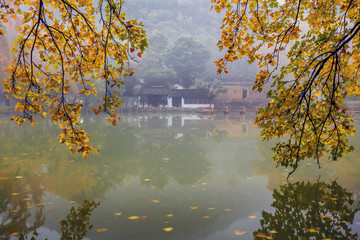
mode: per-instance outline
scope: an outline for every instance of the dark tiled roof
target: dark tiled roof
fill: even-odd
[[[140,89],[139,95],[168,95],[169,93],[169,89],[165,87],[151,88],[144,87]]]
[[[170,89],[169,93],[169,97],[180,97],[182,96],[182,92],[185,90],[179,89]]]
[[[209,90],[207,89],[190,89],[186,90],[182,90],[182,96],[185,98],[208,98],[209,94]]]
[[[139,95],[169,95],[170,97],[174,97],[195,98],[208,98],[209,96],[209,90],[207,89],[169,89],[165,87],[160,87],[156,88],[154,87],[150,88],[148,87],[144,87],[140,89]]]

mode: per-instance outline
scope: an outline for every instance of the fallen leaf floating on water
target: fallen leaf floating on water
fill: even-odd
[[[128,218],[128,219],[133,220],[139,219],[141,217],[137,216],[131,216],[129,217]]]
[[[330,218],[328,216],[324,215],[319,215],[319,218]]]
[[[224,211],[233,211],[230,209],[224,209]]]
[[[329,199],[334,201],[338,200],[338,198],[329,198]]]
[[[145,220],[151,219],[150,218],[146,216],[142,216],[141,218]]]
[[[117,212],[119,213],[114,213],[114,215],[118,216],[122,215],[122,212]]]
[[[27,206],[28,209],[33,208],[33,206]]]
[[[47,204],[45,203],[39,203],[35,205],[40,206]]]
[[[235,235],[243,235],[247,232],[245,231],[241,231],[235,230]]]
[[[32,199],[30,198],[24,198],[23,201],[30,201]]]
[[[152,200],[152,202],[157,203],[161,202],[158,200]]]
[[[151,179],[144,179],[144,181],[149,182],[147,181],[151,181]]]
[[[70,201],[71,204],[75,203],[75,201]]]
[[[312,228],[308,229],[305,230],[312,233],[316,233],[320,231],[319,230]]]
[[[249,215],[251,216],[247,216],[252,219],[254,219],[258,217],[255,215]]]
[[[215,210],[215,208],[208,208],[208,210]]]
[[[10,234],[11,236],[15,236],[19,234],[18,232],[15,232]]]
[[[0,180],[7,180],[9,178],[7,177],[0,177]]]
[[[16,179],[22,179],[24,177],[22,176],[15,176]]]
[[[108,229],[104,228],[100,228],[95,231],[100,232],[108,231]]]
[[[173,227],[166,227],[168,228],[163,228],[164,231],[169,232],[173,230]]]
[[[173,217],[173,214],[167,214],[166,217]]]
[[[210,216],[203,216],[204,219],[206,219],[210,218]]]
[[[188,207],[192,210],[198,209],[198,207],[194,206],[190,206],[192,207]]]
[[[255,237],[269,239],[274,239],[270,236],[269,236],[259,233],[260,234],[256,234]]]
[[[269,231],[269,233],[274,234],[279,233],[277,231],[273,230],[271,231]]]
[[[19,195],[19,193],[12,193],[13,196]]]

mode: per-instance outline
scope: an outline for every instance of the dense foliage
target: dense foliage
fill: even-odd
[[[260,70],[257,75],[253,89],[262,91],[266,83],[271,83],[271,89],[266,95],[273,100],[265,107],[259,110],[256,122],[262,129],[262,135],[265,139],[285,137],[274,147],[275,155],[274,160],[281,165],[297,168],[299,160],[313,157],[318,160],[328,152],[334,161],[353,149],[348,143],[348,136],[354,134],[355,129],[352,123],[352,118],[344,104],[345,97],[360,96],[359,78],[360,62],[360,1],[356,0],[314,1],[316,0],[288,0],[284,1],[270,0],[253,1],[249,0],[212,0],[214,9],[218,12],[225,11],[222,28],[222,35],[218,45],[220,49],[225,51],[224,56],[216,62],[220,72],[226,70],[227,62],[232,62],[246,56],[250,59],[250,63],[257,63]]]
[[[38,114],[44,117],[50,115],[53,122],[61,128],[60,142],[68,145],[71,152],[81,152],[86,159],[90,151],[97,151],[88,144],[89,137],[79,124],[80,112],[83,106],[80,96],[96,95],[97,91],[94,80],[102,79],[105,85],[102,98],[102,103],[93,109],[94,113],[105,112],[109,115],[108,123],[116,124],[116,120],[121,118],[116,114],[116,110],[122,103],[118,95],[118,90],[123,83],[122,78],[133,74],[133,70],[127,65],[129,60],[141,57],[147,45],[147,40],[141,23],[133,19],[128,19],[122,9],[124,1],[101,0],[97,2],[97,7],[92,0],[74,1],[61,0],[57,1],[39,0],[30,1],[26,0],[12,1],[1,0],[0,5],[0,23],[4,24],[15,19],[21,19],[19,34],[13,45],[13,52],[16,56],[6,71],[10,76],[2,82],[9,98],[14,95],[18,100],[15,109],[21,113],[12,118],[20,125],[26,120],[35,125],[34,115]],[[6,33],[1,29],[0,36]]]

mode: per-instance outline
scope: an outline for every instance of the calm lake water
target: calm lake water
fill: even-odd
[[[360,222],[359,213],[349,217],[360,197],[360,134],[351,139],[356,151],[335,163],[323,158],[320,170],[315,161],[302,162],[287,184],[286,180],[288,169],[276,168],[272,160],[271,143],[262,142],[259,131],[253,124],[254,114],[225,116],[215,115],[204,117],[193,115],[125,115],[122,122],[114,127],[106,125],[104,118],[84,118],[84,127],[93,138],[91,143],[101,150],[100,154],[90,156],[86,161],[77,155],[71,155],[65,146],[58,143],[59,130],[48,121],[40,121],[38,127],[24,126],[19,128],[6,117],[0,118],[0,239],[20,239],[22,234],[29,240],[36,229],[36,239],[59,239],[63,236],[74,236],[76,231],[87,239],[123,239],[127,240],[146,239],[204,239],[208,240],[247,239],[358,239],[360,235]],[[87,219],[93,226],[90,231]],[[80,206],[83,212],[77,211]]]

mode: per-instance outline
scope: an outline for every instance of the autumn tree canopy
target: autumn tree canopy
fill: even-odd
[[[140,57],[147,46],[147,41],[142,24],[133,19],[128,19],[122,9],[124,1],[104,0],[95,1],[89,0],[59,0],[55,1],[47,0],[0,0],[0,35],[6,34],[6,24],[14,19],[21,19],[17,38],[13,44],[13,53],[15,57],[6,71],[9,77],[2,81],[8,97],[12,96],[19,99],[14,109],[20,113],[12,118],[20,125],[27,120],[36,125],[34,115],[49,116],[61,129],[60,142],[68,145],[71,152],[81,152],[85,158],[92,151],[97,151],[88,143],[89,137],[84,130],[80,128],[79,120],[82,103],[79,96],[97,94],[94,80],[102,79],[105,83],[105,89],[101,104],[93,109],[94,113],[104,112],[108,114],[108,122],[114,125],[120,117],[116,114],[116,110],[122,103],[118,95],[119,88],[123,85],[122,78],[133,74],[133,70],[129,65],[129,60],[135,60]]]
[[[316,158],[319,164],[319,158],[329,153],[334,161],[354,148],[348,144],[348,136],[354,134],[355,130],[352,122],[352,118],[344,104],[345,97],[360,96],[359,78],[360,62],[360,0],[336,0],[332,1],[312,0],[287,0],[283,1],[273,0],[211,0],[213,4],[212,8],[219,13],[224,11],[221,39],[218,44],[219,49],[224,51],[223,57],[216,62],[219,72],[226,71],[227,63],[235,61],[245,56],[249,58],[249,62],[258,64],[260,70],[257,75],[253,89],[261,92],[267,82],[272,85],[266,96],[272,100],[266,107],[259,110],[255,121],[262,129],[263,140],[267,140],[275,137],[280,138],[280,142],[273,148],[275,152],[274,160],[280,165],[292,167],[295,171],[300,160],[307,158]]]

